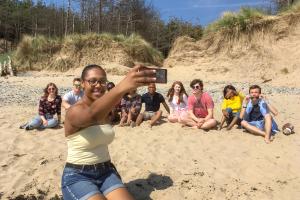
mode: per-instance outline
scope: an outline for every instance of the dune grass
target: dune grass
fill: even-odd
[[[140,36],[136,34],[133,34],[127,37],[123,35],[115,35],[107,33],[98,34],[94,33],[84,34],[85,35],[79,34],[69,35],[63,39],[55,38],[47,38],[43,36],[34,37],[24,36],[17,48],[14,58],[19,68],[27,70],[43,70],[41,69],[36,69],[35,64],[41,62],[46,63],[47,60],[49,64],[42,69],[46,69],[60,70],[64,71],[72,67],[73,67],[72,60],[60,59],[54,62],[49,62],[54,55],[63,49],[74,56],[84,48],[92,48],[89,50],[93,51],[93,47],[101,48],[105,52],[109,48],[111,48],[113,43],[116,43],[125,49],[126,52],[137,62],[156,64],[162,63],[163,58],[162,53],[154,48]]]
[[[245,7],[241,8],[239,12],[225,12],[222,17],[211,24],[209,24],[206,28],[204,32],[205,34],[209,34],[211,32],[215,32],[226,29],[235,29],[242,32],[247,30],[250,24],[252,24],[257,20],[262,18],[266,15],[263,10],[253,8]]]
[[[10,52],[6,53],[0,54],[0,63],[2,63],[3,65],[4,61],[8,61],[8,56],[12,57],[10,56],[12,56],[12,52]]]

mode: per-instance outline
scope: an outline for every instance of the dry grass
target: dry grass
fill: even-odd
[[[71,68],[77,67],[80,62],[84,57],[89,56],[88,61],[93,63],[93,59],[99,62],[98,56],[101,56],[102,61],[107,61],[109,62],[113,59],[117,60],[116,56],[123,56],[114,54],[114,52],[118,52],[120,54],[127,54],[122,57],[128,58],[126,62],[129,67],[134,62],[150,63],[156,65],[161,65],[163,58],[162,54],[154,48],[140,36],[134,34],[128,37],[121,35],[114,35],[106,33],[101,34],[89,33],[91,34],[82,35],[76,34],[67,36],[63,39],[55,38],[47,38],[43,36],[34,37],[24,36],[22,40],[19,44],[15,53],[14,60],[18,70],[41,70],[45,69],[52,70],[65,71]]]

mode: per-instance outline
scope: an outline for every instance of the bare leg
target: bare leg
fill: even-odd
[[[221,130],[222,129],[225,122],[225,118],[226,119],[224,115],[222,115],[220,126],[218,130]]]
[[[143,115],[144,117],[143,113],[140,113],[137,118],[136,121],[136,125],[138,126],[142,123],[143,119]]]
[[[238,122],[238,117],[234,117],[231,123],[228,125],[227,130],[231,130],[234,125]]]
[[[129,125],[131,123],[132,119],[132,113],[133,112],[129,111],[127,121],[127,125]]]
[[[119,126],[124,126],[124,122],[126,121],[128,116],[127,115],[126,113],[122,113],[122,115]]]
[[[254,126],[250,125],[247,121],[243,120],[241,123],[242,126],[251,133],[255,135],[261,136],[265,137],[265,132]]]
[[[128,192],[126,188],[119,188],[115,190],[114,190],[106,195],[106,199],[109,200],[134,200],[134,199],[130,193]]]
[[[178,119],[173,115],[169,115],[168,118],[169,122],[174,123],[178,122]]]
[[[271,142],[270,138],[271,134],[272,120],[272,118],[270,114],[266,114],[268,115],[265,115],[264,120],[265,118],[265,141],[266,143],[270,143]]]
[[[217,125],[217,121],[214,119],[210,119],[206,121],[199,127],[202,129],[207,130],[213,128]]]
[[[157,111],[153,117],[151,119],[150,126],[153,126],[156,122],[157,121],[159,120],[162,115],[162,111],[160,110],[158,111]]]
[[[105,197],[99,194],[96,194],[91,197],[87,199],[89,200],[107,200]]]

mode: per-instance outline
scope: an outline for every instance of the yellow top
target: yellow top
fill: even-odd
[[[235,96],[230,99],[225,99],[225,97],[222,103],[222,110],[225,110],[227,108],[231,108],[233,113],[236,113],[240,111],[242,106],[243,98],[244,100],[244,95],[240,92],[239,91],[238,95]]]
[[[100,163],[110,160],[110,156],[108,150],[108,145],[113,141],[115,133],[111,125],[107,124],[103,125],[97,125],[88,127],[79,131],[78,132],[68,136],[67,139],[68,151],[67,162],[75,164],[89,165],[93,164]]]

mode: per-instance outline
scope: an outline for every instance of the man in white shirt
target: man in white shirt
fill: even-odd
[[[83,94],[83,90],[81,88],[81,79],[79,78],[74,78],[73,81],[73,89],[65,94],[63,97],[62,101],[62,105],[65,109],[66,110],[71,106],[73,105],[82,98]]]

